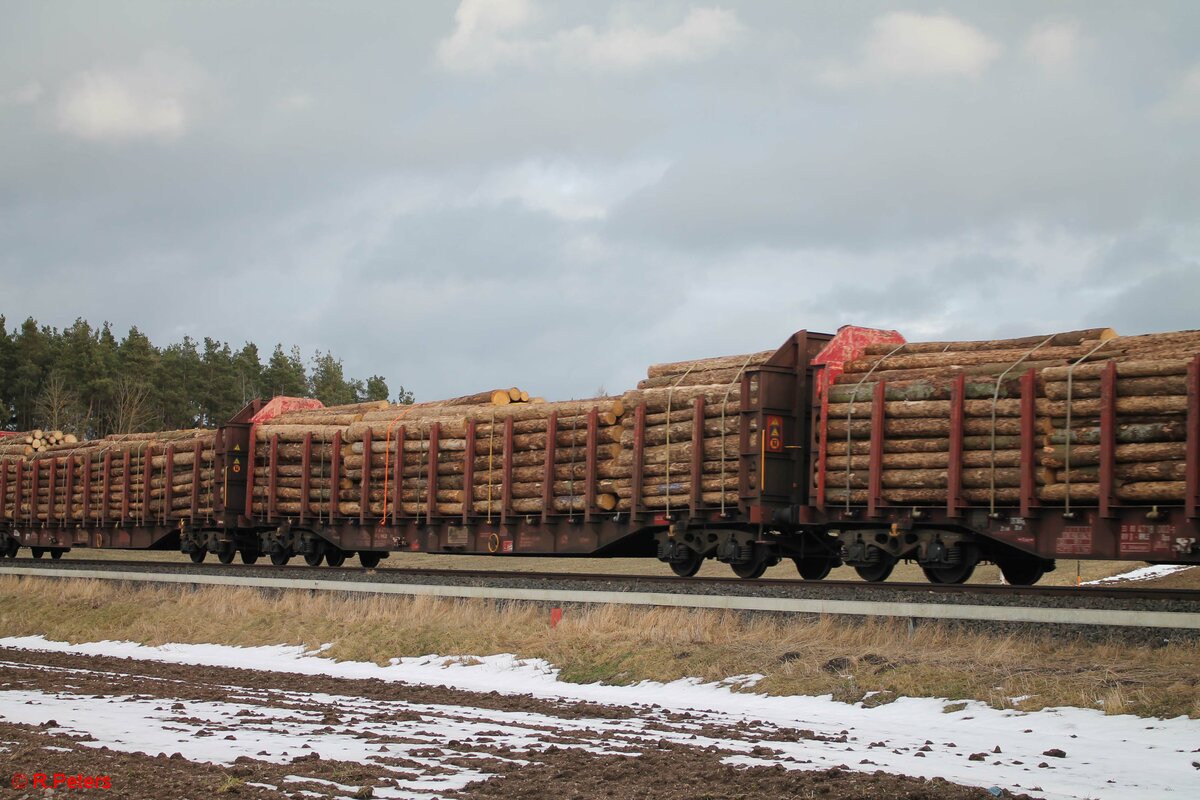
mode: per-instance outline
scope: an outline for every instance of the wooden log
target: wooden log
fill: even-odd
[[[846,374],[864,373],[873,370],[906,370],[1002,364],[1007,368],[1015,364],[1029,351],[1007,350],[990,350],[904,354],[866,356],[846,362],[844,368]],[[1078,346],[1054,347],[1050,346],[1037,349],[1029,357],[1038,361],[1061,360],[1077,360],[1087,352]],[[1108,353],[1117,352],[1109,349]]]
[[[1117,337],[1116,331],[1111,328],[1093,328],[1076,331],[997,340],[925,342],[911,342],[904,344],[901,354],[940,353],[949,351],[964,352],[1017,349],[1031,349],[1045,342],[1047,347],[1077,346],[1088,340],[1104,341]],[[865,355],[884,355],[891,351],[896,345],[889,343],[868,344],[863,351]]]
[[[1190,361],[1185,358],[1117,361],[1117,374],[1119,378],[1149,377],[1175,375],[1186,375]],[[1074,380],[1097,379],[1108,367],[1108,361],[1081,364],[1072,371],[1069,367],[1056,365],[1041,370],[1040,377],[1045,382],[1066,381],[1070,372]]]
[[[647,427],[644,431],[644,445],[649,446],[666,444],[668,439],[672,442],[690,441],[694,431],[694,422],[687,421],[669,425]],[[739,429],[739,417],[733,416],[726,419],[723,425],[720,419],[706,419],[703,425],[704,437],[719,437],[723,432],[728,437],[737,438]],[[624,428],[619,441],[624,448],[633,448],[635,433],[634,428]]]
[[[199,428],[200,429],[187,429],[141,433],[133,433],[113,434],[100,441],[117,442],[154,442],[177,441],[199,438],[211,438],[215,436],[215,430]]]
[[[945,489],[948,485],[948,472],[944,469],[886,469],[881,472],[882,485],[886,489],[898,488],[909,489]],[[1020,469],[998,467],[994,470],[983,468],[971,468],[962,470],[962,483],[965,488],[987,488],[992,485],[1005,488],[1020,487]],[[839,472],[827,476],[827,487],[867,488],[869,479],[867,472]]]
[[[1158,481],[1186,481],[1186,461],[1161,461],[1159,462],[1140,462],[1117,464],[1114,468],[1114,479],[1123,482]],[[1100,471],[1098,466],[1087,466],[1069,470],[1069,479],[1071,483],[1098,483],[1100,479]],[[1068,479],[1068,470],[1056,470],[1053,483],[1066,483]]]
[[[386,400],[379,400],[377,401],[366,401],[355,403],[328,406],[313,410],[322,413],[336,414],[351,413],[365,413],[385,409],[392,405]]]
[[[482,405],[493,405],[500,406],[507,405],[514,400],[507,389],[493,389],[441,401],[440,405],[451,406]]]
[[[279,416],[264,424],[272,427],[280,425],[301,425],[318,427],[333,426],[347,426],[360,420],[363,414],[324,414],[300,411]]]
[[[701,386],[681,387],[677,389],[653,389],[628,391],[621,396],[626,408],[630,410],[639,405],[645,406],[647,415],[666,412],[669,404],[672,411],[672,420],[676,409],[682,410],[692,406],[697,397],[703,397],[706,404],[718,405],[739,399],[739,392],[736,386],[731,392],[728,386]]]
[[[560,416],[586,415],[593,409],[620,417],[624,412],[625,406],[620,397],[601,397],[582,400],[547,403],[520,403],[507,406],[493,406],[489,405],[446,407],[397,406],[385,411],[364,414],[361,422],[351,426],[349,434],[350,440],[358,440],[365,429],[380,427],[386,429],[390,423],[409,425],[413,421],[423,420],[427,422],[449,419],[487,421],[493,419],[501,421],[511,418],[515,421],[546,418],[556,410]]]
[[[1186,442],[1170,442],[1168,443],[1146,443],[1118,444],[1114,449],[1114,460],[1119,463],[1169,461],[1186,459]],[[1100,445],[1080,445],[1070,447],[1070,464],[1071,468],[1098,464],[1100,456]],[[1045,467],[1063,468],[1067,467],[1067,445],[1054,445],[1043,448],[1039,461]]]
[[[973,378],[984,376],[998,376],[1006,374],[1005,381],[1014,376],[1018,377],[1031,369],[1037,370],[1060,365],[1061,361],[1025,361],[1016,366],[1004,363],[938,367],[918,369],[877,370],[873,373],[855,373],[839,375],[835,380],[836,385],[853,385],[862,382],[868,377],[872,381],[903,382],[923,380],[949,381],[961,374]]]
[[[171,461],[176,466],[189,466],[193,464],[195,460],[195,453],[191,450],[177,451]],[[161,455],[156,455],[150,458],[150,463],[153,468],[161,468],[166,466],[168,460],[165,454]],[[215,451],[211,450],[202,450],[200,459],[202,463],[207,462],[212,462],[215,458]]]
[[[292,460],[298,463],[303,456],[304,447],[303,443],[287,443],[281,442],[277,449],[277,458],[281,461]],[[333,456],[332,437],[329,442],[319,443],[315,439],[311,449],[311,458],[315,461],[329,461]],[[259,441],[254,448],[254,460],[264,463],[268,460],[270,453],[269,445]]]
[[[660,479],[645,482],[642,487],[643,496],[665,496],[669,494],[685,499],[690,496],[692,485],[690,475],[682,475],[677,479],[673,472],[670,484]],[[739,477],[734,473],[723,478],[718,476],[704,476],[701,481],[702,494],[723,491],[737,491]],[[632,481],[628,479],[620,479],[605,483],[605,488],[610,489],[620,498],[630,498],[632,494]]]
[[[587,499],[583,496],[553,497],[551,510],[555,513],[576,513],[584,511]],[[511,512],[519,514],[540,514],[542,509],[542,499],[514,499],[511,504]],[[457,517],[462,515],[463,503],[435,503],[437,516]],[[472,512],[479,516],[499,516],[499,503],[489,505],[485,500],[472,503]],[[346,516],[359,516],[361,506],[359,502],[347,501],[338,504],[339,513]],[[402,513],[411,516],[424,515],[427,509],[426,503],[402,503]],[[597,506],[603,510],[612,510],[617,507],[617,500],[612,495],[597,495]],[[375,516],[381,516],[384,509],[383,502],[369,504],[369,513]],[[298,513],[298,503],[295,511],[290,513]],[[392,511],[392,506],[388,503],[388,509]],[[280,511],[287,511],[281,507]]]
[[[647,371],[647,378],[656,378],[671,375],[680,375],[688,372],[721,370],[726,369],[739,369],[744,367],[760,365],[766,362],[776,351],[770,350],[754,353],[692,360],[651,365]]]
[[[1114,400],[1117,415],[1159,415],[1184,414],[1187,410],[1187,396],[1156,396],[1118,397]],[[1072,416],[1077,418],[1094,417],[1100,414],[1102,400],[1098,399],[1071,400],[1070,405]],[[1065,418],[1068,404],[1064,401],[1059,401],[1039,398],[1035,401],[1037,413],[1043,416],[1058,418]]]
[[[694,406],[690,404],[682,408],[673,408],[669,415],[665,412],[645,415],[645,427],[649,428],[660,425],[689,421],[694,419]],[[706,404],[704,408],[704,417],[709,418],[737,418],[740,411],[740,403],[735,400],[725,404],[718,403]],[[636,426],[635,414],[627,414],[621,418],[620,423],[627,428]]]
[[[920,505],[933,503],[942,504],[947,502],[947,489],[897,489],[886,489],[882,493],[885,502],[896,504],[907,504]],[[969,503],[984,505],[989,504],[993,498],[997,504],[1013,504],[1020,500],[1020,489],[1009,487],[996,488],[994,493],[988,489],[963,489],[961,493],[962,499]],[[826,490],[826,501],[834,505],[848,502],[852,505],[866,505],[868,501],[868,490],[853,489],[848,492],[843,488],[831,488]]]
[[[1120,424],[1116,426],[1115,438],[1118,443],[1140,443],[1184,441],[1186,437],[1186,422],[1178,420],[1145,424]],[[1072,444],[1099,444],[1102,438],[1099,426],[1074,428],[1069,432],[1063,429],[1056,429],[1044,436],[1044,443],[1048,445],[1065,444],[1069,439]]]
[[[934,400],[926,401],[910,401],[884,402],[885,417],[905,419],[950,417],[951,405],[950,401]],[[964,414],[968,417],[990,418],[994,410],[997,417],[1020,417],[1020,400],[998,400],[994,403],[990,400],[964,400]],[[831,403],[828,408],[829,419],[845,419],[849,416],[854,419],[869,419],[873,412],[873,404],[869,402],[857,402],[853,403]]]
[[[652,510],[661,510],[669,507],[686,509],[690,502],[689,498],[678,496],[673,494],[669,496],[665,495],[644,497],[641,502],[644,508]],[[730,491],[726,492],[705,492],[701,494],[700,500],[702,505],[710,507],[720,506],[723,499],[727,507],[737,509],[739,500],[737,491]],[[619,498],[616,510],[631,510],[631,498]]]
[[[1134,378],[1118,378],[1116,385],[1118,397],[1176,395],[1187,395],[1186,375],[1162,375]],[[1098,379],[1091,378],[1083,380],[1072,380],[1071,394],[1072,400],[1094,398],[1099,398],[1101,394],[1101,383]],[[1043,381],[1043,394],[1051,400],[1067,400],[1067,381]]]
[[[885,400],[890,401],[950,400],[952,395],[953,380],[927,379],[890,382],[885,386]],[[872,402],[876,385],[874,381],[858,384],[843,384],[830,387],[828,397],[829,403]],[[966,399],[991,400],[996,392],[996,378],[982,377],[964,382],[965,395]],[[1007,378],[1000,384],[999,399],[1019,398],[1019,379]]]
[[[1182,502],[1186,491],[1186,483],[1181,481],[1149,481],[1145,482],[1125,483],[1115,487],[1114,491],[1118,499],[1127,502]],[[1069,489],[1070,498],[1074,501],[1090,502],[1099,500],[1099,483],[1071,483]],[[1063,502],[1068,494],[1067,484],[1055,484],[1042,487],[1038,490],[1039,498],[1045,501],[1056,502]]]
[[[884,434],[886,439],[904,439],[928,437],[948,437],[950,432],[950,419],[884,419]],[[964,433],[974,436],[987,435],[993,431],[998,435],[1015,436],[1020,434],[1020,418],[1001,417],[995,420],[994,429],[991,418],[966,418],[963,427]],[[845,419],[831,418],[827,426],[828,436],[832,439],[840,438],[844,440],[849,432],[850,439],[870,439],[872,421],[858,419],[851,421],[848,425]]]
[[[1187,330],[1116,337],[1115,343],[1124,348],[1135,349],[1161,349],[1171,347],[1186,347],[1200,345],[1200,330]]]
[[[348,427],[332,425],[304,425],[270,424],[256,426],[255,431],[256,440],[260,442],[269,442],[273,436],[278,436],[280,442],[303,443],[310,434],[314,442],[331,442],[336,434],[340,432],[344,434]]]
[[[465,437],[469,419],[454,417],[443,420],[437,420],[439,427],[439,435],[443,437]],[[536,418],[517,421],[513,423],[513,434],[544,433],[549,423],[549,414]],[[563,432],[587,429],[589,415],[570,415],[558,417],[558,431]],[[428,438],[434,421],[423,420],[404,425],[406,438]],[[505,421],[499,420],[494,426],[488,422],[476,420],[476,436],[502,435],[505,429]],[[380,425],[372,429],[372,439],[381,441],[399,438],[400,425],[390,426]],[[610,412],[597,412],[597,423],[598,427],[609,427],[617,424],[622,420]]]
[[[690,463],[694,448],[694,443],[690,441],[666,446],[647,447],[643,452],[643,464],[676,463]],[[732,436],[727,438],[723,448],[720,438],[711,438],[703,440],[702,448],[705,459],[719,458],[723,455],[727,458],[736,460],[739,454],[738,437]],[[633,450],[622,449],[616,460],[620,465],[631,465],[634,460]]]
[[[621,449],[620,440],[620,425],[597,430],[597,452],[603,455],[599,457],[614,457]],[[517,452],[544,451],[548,437],[546,433],[514,435],[513,440],[514,456]],[[484,457],[490,453],[497,459],[503,456],[503,436],[494,438],[476,438],[474,454]],[[579,449],[582,459],[587,439],[586,429],[573,432],[559,433],[555,438],[558,446],[569,449],[573,447]],[[466,438],[438,439],[439,454],[464,451],[467,443]],[[404,439],[403,453],[424,453],[429,450],[430,440]],[[372,440],[370,451],[374,454],[395,453],[396,444],[394,440],[388,441]],[[343,455],[347,457],[363,454],[363,442],[356,441],[347,445]]]
[[[681,387],[703,385],[735,385],[735,389],[734,394],[738,393],[735,384],[745,371],[739,367],[725,369],[707,370],[699,370],[684,374],[665,375],[660,377],[648,378],[639,381],[636,388],[640,390],[669,387]]]
[[[950,452],[909,453],[885,453],[882,458],[882,466],[886,469],[939,469],[949,467]],[[994,454],[988,450],[975,450],[962,453],[962,463],[964,467],[973,468],[991,467],[993,463],[998,467],[1015,467],[1021,464],[1021,450],[997,450]],[[827,456],[826,467],[829,482],[835,482],[835,472],[844,471],[848,467],[852,470],[866,470],[870,466],[870,455],[860,455],[846,456]]]

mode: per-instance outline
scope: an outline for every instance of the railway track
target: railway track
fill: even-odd
[[[13,559],[0,563],[0,575],[111,580],[138,583],[249,587],[270,590],[300,590],[525,601],[559,604],[608,604],[723,609],[747,612],[822,614],[926,620],[953,620],[992,625],[1050,625],[1200,632],[1200,592],[1150,588],[1084,587],[1015,587],[998,585],[876,584],[854,581],[816,582],[789,580],[688,579],[594,573],[560,573],[398,568],[390,569],[276,567],[269,565],[207,565],[89,560],[50,562],[31,559]]]
[[[97,559],[77,559],[50,561],[26,558],[4,560],[0,565],[14,564],[65,570],[78,569],[177,574],[292,575],[299,573],[315,580],[359,580],[369,575],[373,581],[446,580],[502,581],[507,580],[552,583],[653,584],[668,592],[691,593],[702,590],[718,593],[750,594],[757,590],[785,590],[806,593],[811,591],[852,594],[930,594],[961,597],[965,596],[1070,598],[1087,600],[1108,599],[1194,603],[1200,606],[1200,590],[1108,585],[1080,586],[1013,586],[1005,584],[936,584],[925,582],[871,582],[856,580],[823,580],[818,582],[795,579],[753,579],[706,577],[679,578],[671,575],[633,575],[618,573],[598,573],[414,568],[385,566],[369,570],[348,565],[340,568],[312,567],[300,564],[279,567],[267,564],[195,564]]]

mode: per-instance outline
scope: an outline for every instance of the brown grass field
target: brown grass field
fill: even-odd
[[[548,605],[375,596],[353,597],[299,592],[268,595],[251,589],[112,586],[100,581],[69,582],[0,577],[0,636],[41,635],[71,642],[117,639],[149,644],[188,643],[334,645],[323,654],[333,658],[385,663],[395,657],[435,654],[450,656],[507,653],[550,661],[567,681],[623,683],[696,677],[708,682],[757,672],[765,677],[753,690],[775,694],[828,694],[851,703],[865,698],[876,705],[904,695],[982,700],[996,707],[1032,710],[1048,706],[1069,705],[1150,716],[1200,715],[1200,642],[1132,645],[1119,640],[1092,641],[1056,632],[1041,634],[982,633],[944,624],[924,624],[912,630],[902,621],[823,617],[752,616],[705,610],[604,607],[570,608],[558,628],[550,628]]]

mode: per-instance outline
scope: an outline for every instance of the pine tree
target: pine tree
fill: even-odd
[[[341,360],[337,359],[330,353],[322,353],[318,350],[313,359],[313,368],[310,379],[310,394],[327,406],[339,405],[358,402],[360,393],[358,388],[352,383],[346,381]]]
[[[277,344],[271,357],[262,373],[261,384],[261,394],[266,399],[278,395],[300,397],[309,397],[308,381],[304,365],[298,348],[293,347],[290,354],[285,353],[281,344]]]

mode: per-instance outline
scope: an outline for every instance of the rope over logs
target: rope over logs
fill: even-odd
[[[1021,411],[1019,376],[1031,368],[1037,372],[1035,408],[1039,451],[1036,473],[1037,497],[1046,503],[1097,502],[1100,492],[1099,475],[1103,373],[1115,368],[1114,487],[1116,499],[1132,503],[1171,503],[1185,500],[1187,368],[1200,349],[1200,330],[1121,337],[1106,328],[983,342],[924,342],[868,346],[862,356],[850,362],[829,390],[826,432],[826,498],[830,503],[867,503],[870,437],[876,381],[885,378],[883,410],[882,500],[897,504],[945,503],[948,494],[952,388],[963,375],[962,499],[969,504],[1015,503],[1019,500]]]

